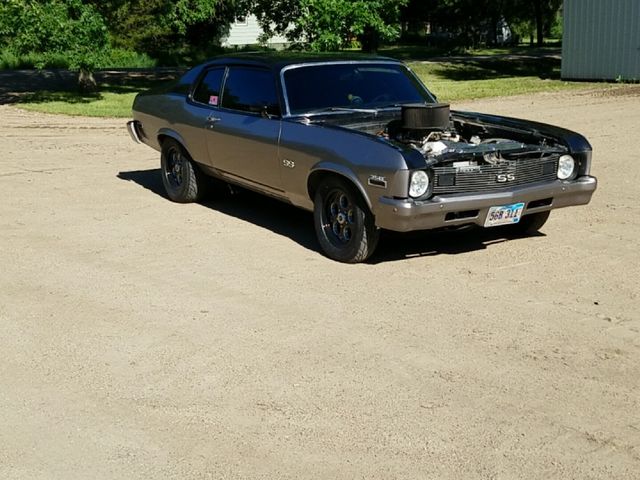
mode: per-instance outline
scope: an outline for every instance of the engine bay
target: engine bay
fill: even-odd
[[[427,165],[444,164],[454,162],[471,166],[484,164],[495,165],[516,160],[519,157],[537,155],[541,157],[566,151],[564,147],[545,137],[536,138],[535,134],[527,132],[510,132],[464,121],[451,114],[448,104],[421,105],[401,105],[401,118],[390,121],[377,135],[387,140],[406,145],[419,151],[425,158]]]

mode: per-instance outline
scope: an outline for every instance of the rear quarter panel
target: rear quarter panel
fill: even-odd
[[[141,123],[144,136],[145,143],[157,150],[162,149],[158,140],[160,136],[164,135],[174,138],[184,146],[195,161],[204,164],[208,164],[208,154],[203,130],[204,124],[203,119],[192,110],[188,108],[185,95],[167,93],[169,94],[142,94],[136,97],[133,108],[133,118]]]

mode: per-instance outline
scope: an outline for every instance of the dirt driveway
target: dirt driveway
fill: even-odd
[[[0,109],[0,479],[509,479],[637,479],[640,475],[640,146],[640,96],[578,93],[483,101],[454,106],[519,116],[563,125],[586,134],[595,147],[593,172],[602,183],[591,205],[555,212],[539,237],[506,240],[502,231],[455,234],[388,235],[371,264],[348,266],[329,261],[317,251],[310,214],[247,193],[205,205],[173,205],[161,195],[156,152],[130,142],[121,120],[80,119],[23,112],[11,106]]]

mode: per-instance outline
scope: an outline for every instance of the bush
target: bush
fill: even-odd
[[[104,59],[100,61],[98,68],[152,68],[156,66],[156,61],[154,60],[146,54],[124,49],[114,48],[107,53]]]
[[[70,62],[66,55],[61,53],[29,53],[20,55],[10,50],[5,50],[0,53],[0,69],[18,70],[19,69],[50,68],[54,68],[69,69]]]
[[[39,68],[48,69],[69,69],[72,64],[72,59],[64,53],[28,53],[19,55],[11,50],[5,50],[0,52],[0,69],[8,70],[31,69]],[[118,68],[152,68],[156,66],[156,61],[145,54],[141,54],[130,50],[120,49],[112,49],[99,56],[96,66],[97,69]]]
[[[94,6],[84,3],[80,0],[4,0],[0,5],[0,45],[18,54],[20,59],[30,57],[32,52],[40,52],[33,60],[37,67],[69,65],[72,69],[87,70],[93,69],[102,55],[100,52],[109,47],[109,39],[106,24]]]
[[[15,70],[20,68],[20,60],[17,55],[12,52],[8,51],[2,51],[0,54],[0,69],[4,69]]]

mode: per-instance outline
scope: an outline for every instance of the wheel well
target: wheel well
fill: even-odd
[[[161,148],[166,139],[173,138],[168,135],[164,134],[160,134],[159,136],[158,134],[158,142]]]
[[[307,183],[307,187],[309,198],[314,202],[316,192],[321,182],[327,178],[332,177],[341,178],[347,180],[344,176],[328,171],[313,171],[309,177]]]
[[[360,188],[348,177],[339,173],[325,170],[318,170],[313,172],[312,172],[308,179],[307,184],[308,194],[311,201],[314,201],[316,192],[321,182],[328,178],[335,178],[340,179],[346,182],[362,197],[366,204],[368,204],[368,200]]]
[[[161,149],[162,149],[164,142],[168,140],[171,140],[177,143],[190,158],[192,158],[190,153],[186,147],[183,143],[183,142],[173,136],[165,134],[161,134],[157,136],[158,140],[158,143]]]

